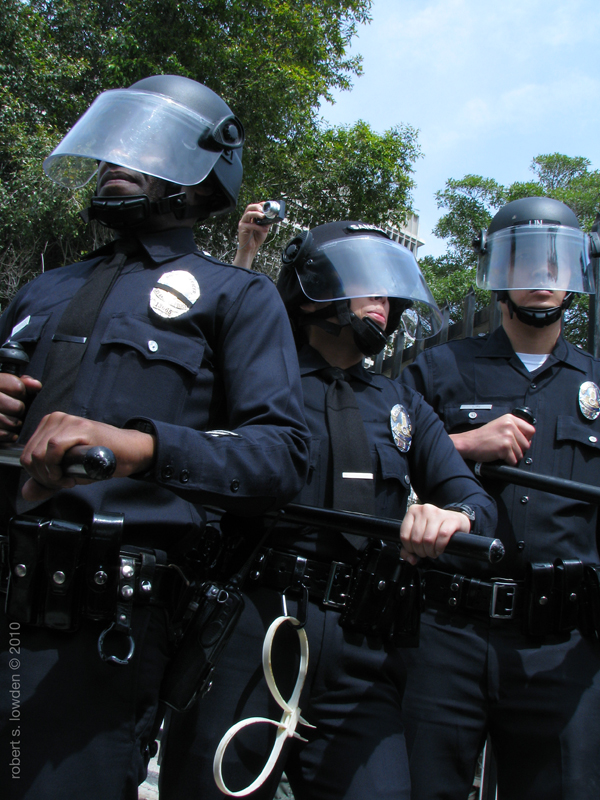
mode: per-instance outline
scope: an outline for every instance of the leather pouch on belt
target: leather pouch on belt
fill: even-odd
[[[44,544],[47,531],[47,522],[33,517],[21,516],[11,519],[9,523],[9,578],[6,605],[7,618],[22,624],[39,624],[45,583],[43,557]]]
[[[123,517],[119,515],[95,515],[91,525],[85,571],[85,614],[90,618],[99,620],[113,618],[115,614],[117,602],[117,593],[119,578],[119,559],[120,547],[123,529]]]
[[[582,632],[587,635],[600,639],[600,565],[594,564],[584,566],[584,593],[585,597],[583,608]]]
[[[45,595],[42,611],[41,624],[49,628],[68,631],[76,630],[80,620],[82,604],[81,596],[83,581],[83,557],[86,531],[85,526],[58,520],[49,520],[45,545],[44,561],[45,581]]]
[[[524,633],[531,636],[544,636],[553,632],[554,613],[553,608],[554,578],[554,565],[547,563],[529,563],[527,567],[525,581],[525,606],[523,619]]]
[[[583,563],[579,560],[556,559],[555,564],[555,632],[560,633],[572,631],[578,626],[580,607],[583,597]]]
[[[351,593],[351,599],[340,617],[340,624],[342,628],[367,635],[380,636],[386,643],[397,644],[414,644],[404,640],[404,638],[418,635],[419,611],[418,601],[419,591],[418,574],[410,571],[410,565],[400,560],[397,548],[385,545],[371,544],[364,553],[357,571],[357,578]]]

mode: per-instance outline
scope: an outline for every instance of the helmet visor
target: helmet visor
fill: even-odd
[[[317,247],[297,272],[302,291],[311,300],[318,302],[364,297],[377,297],[400,298],[412,301],[412,311],[418,313],[421,322],[422,336],[432,335],[441,328],[442,320],[440,312],[411,251],[401,245],[383,238],[370,236],[357,236],[328,241]]]
[[[583,232],[571,227],[543,224],[516,226],[499,230],[489,236],[484,253],[479,258],[477,274],[477,285],[481,288],[492,290],[531,289],[557,290],[589,294],[595,292],[591,267],[589,237]]]
[[[153,93],[121,89],[107,91],[101,94],[67,134],[43,164],[46,174],[53,180],[69,188],[80,188],[90,181],[97,170],[98,162],[103,161],[159,178],[178,185],[195,185],[205,179],[221,155],[222,150],[206,150],[198,143],[213,129],[213,123],[168,97]]]

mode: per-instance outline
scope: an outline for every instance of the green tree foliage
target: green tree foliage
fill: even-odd
[[[239,202],[240,211],[250,200],[287,197],[292,225],[273,237],[265,261],[274,263],[280,242],[294,231],[293,225],[314,224],[345,215],[382,223],[391,215],[400,220],[410,208],[411,166],[418,153],[415,130],[400,126],[379,136],[363,122],[349,128],[325,129],[318,120],[319,103],[336,89],[349,89],[353,76],[361,73],[360,59],[346,52],[359,24],[368,23],[371,0],[243,0],[91,0],[86,4],[73,0],[5,0],[0,11],[0,205],[0,304],[3,308],[16,289],[44,266],[50,269],[95,247],[106,234],[101,228],[86,228],[76,214],[87,202],[92,187],[71,194],[47,180],[41,167],[43,159],[101,91],[128,85],[150,74],[169,73],[186,75],[205,83],[222,96],[244,123],[248,140],[244,150],[245,179]],[[225,256],[234,243],[237,221],[235,215],[197,229],[200,244],[215,255]]]
[[[487,229],[492,218],[502,205],[513,200],[530,196],[549,196],[567,204],[577,215],[583,230],[590,230],[600,206],[600,170],[590,170],[591,162],[586,158],[554,153],[535,157],[530,165],[535,180],[513,183],[505,187],[494,180],[476,175],[467,175],[459,180],[449,179],[444,189],[436,193],[438,207],[446,210],[434,230],[435,235],[446,240],[448,244],[448,251],[438,258],[424,257],[420,264],[438,303],[449,303],[451,318],[460,319],[463,299],[470,286],[475,287],[477,262],[477,256],[472,246],[473,239],[481,229]],[[583,295],[577,298],[565,317],[565,328],[568,338],[575,343],[585,344],[587,336],[588,297]],[[476,288],[477,308],[489,304],[490,293]]]

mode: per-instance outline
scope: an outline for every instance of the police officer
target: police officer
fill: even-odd
[[[47,175],[66,186],[82,185],[97,173],[97,189],[86,215],[117,231],[116,239],[81,262],[41,275],[20,291],[0,321],[0,337],[20,343],[31,358],[24,376],[0,374],[0,426],[5,443],[19,439],[25,445],[21,461],[29,479],[8,500],[33,515],[11,523],[8,562],[10,575],[6,617],[2,617],[2,796],[14,798],[137,798],[137,785],[145,778],[146,752],[157,713],[159,685],[170,651],[167,623],[183,582],[176,561],[198,539],[205,523],[204,503],[245,515],[286,503],[301,488],[306,472],[308,432],[304,425],[296,353],[285,310],[273,284],[264,276],[222,263],[199,252],[192,236],[193,223],[234,209],[242,176],[243,127],[223,100],[208,88],[185,77],[161,75],[101,94],[44,163]],[[114,478],[101,484],[64,474],[61,459],[73,445],[104,445],[112,449],[118,462]],[[11,715],[8,679],[20,685],[18,716]],[[19,666],[10,660],[6,636],[19,639]],[[11,752],[18,754],[18,765],[8,774]]]
[[[234,722],[257,717],[279,721],[282,711],[270,695],[261,668],[261,650],[267,627],[282,614],[282,595],[306,628],[310,650],[308,672],[300,701],[301,717],[314,728],[299,724],[297,733],[308,741],[289,740],[285,769],[296,798],[409,798],[408,770],[400,712],[405,675],[396,647],[403,642],[401,616],[415,620],[409,604],[419,590],[412,566],[400,567],[398,546],[371,542],[361,537],[284,523],[274,528],[247,581],[246,607],[213,681],[212,689],[193,712],[173,716],[161,765],[160,783],[162,800],[222,797],[213,780],[213,757],[220,739]],[[307,422],[313,436],[308,481],[294,502],[312,506],[365,512],[402,520],[403,553],[409,560],[440,554],[455,531],[489,531],[495,524],[495,507],[456,452],[437,417],[420,396],[388,378],[364,370],[362,360],[382,350],[408,305],[421,306],[435,326],[440,315],[412,254],[376,227],[359,222],[344,221],[319,226],[294,238],[285,248],[278,286],[296,332]],[[273,726],[252,724],[240,731],[224,755],[221,769],[224,785],[239,792],[257,777],[271,750]],[[279,690],[285,699],[292,696],[297,674],[294,628],[273,644],[271,663]],[[269,778],[251,797],[273,797],[285,755]],[[425,504],[407,507],[411,479]],[[415,633],[409,623],[404,633]]]
[[[582,502],[490,479],[483,484],[498,502],[499,535],[507,550],[506,558],[496,567],[470,564],[445,556],[425,573],[426,611],[422,618],[421,649],[404,655],[409,665],[405,710],[414,800],[441,798],[466,800],[472,784],[477,756],[489,731],[497,760],[499,797],[512,800],[580,800],[596,798],[600,789],[600,650],[596,636],[583,637],[577,627],[585,613],[581,583],[582,565],[597,564],[597,507]],[[600,480],[600,362],[567,342],[561,334],[562,317],[575,292],[592,293],[589,237],[581,231],[575,214],[564,204],[542,196],[517,200],[501,208],[479,240],[478,286],[496,291],[502,310],[502,326],[489,335],[446,343],[423,352],[402,374],[403,383],[417,389],[436,410],[461,455],[470,462],[502,461],[519,469],[594,484]],[[532,418],[515,411],[518,407],[529,407]]]

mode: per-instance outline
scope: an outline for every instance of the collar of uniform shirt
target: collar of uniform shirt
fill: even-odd
[[[301,357],[300,360],[300,372],[301,376],[316,372],[331,366],[316,350],[306,343],[300,350]],[[381,388],[374,383],[373,374],[364,369],[361,364],[357,364],[343,371],[354,379],[359,380],[366,384],[371,385],[379,389]]]
[[[579,352],[576,348],[569,348],[561,333],[548,360],[544,363],[543,368],[547,368],[558,361],[562,362],[587,374],[588,358],[583,352]],[[501,325],[490,334],[486,343],[480,352],[476,354],[475,358],[510,358],[516,355],[509,339]]]

